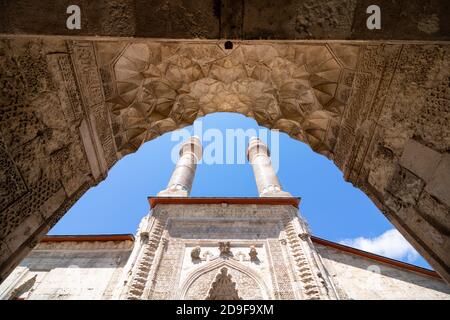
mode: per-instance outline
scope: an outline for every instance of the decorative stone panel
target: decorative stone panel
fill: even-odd
[[[231,278],[229,285],[237,291],[237,297],[244,299],[323,299],[336,298],[335,292],[324,293],[320,288],[313,290],[316,279],[314,275],[321,260],[311,260],[313,247],[296,247],[294,252],[285,250],[280,242],[285,234],[294,232],[292,237],[296,237],[293,227],[287,221],[298,221],[297,225],[306,228],[305,223],[300,221],[297,210],[290,206],[281,206],[259,205],[255,207],[246,205],[170,205],[159,204],[153,209],[149,218],[149,224],[142,223],[138,234],[149,234],[149,240],[143,239],[143,247],[137,247],[136,260],[130,271],[128,297],[144,299],[205,299],[211,296],[211,290],[217,294],[214,284],[223,267]],[[299,252],[305,255],[300,266],[297,261]],[[295,241],[290,239],[289,243],[295,246]],[[148,244],[153,244],[151,253]],[[234,291],[229,294],[236,298]],[[296,285],[298,280],[304,285]]]

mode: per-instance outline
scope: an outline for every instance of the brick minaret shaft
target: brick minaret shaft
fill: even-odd
[[[202,146],[198,136],[192,136],[183,143],[180,148],[180,156],[166,189],[158,193],[158,196],[167,197],[188,197],[190,193],[195,175],[197,163],[202,158]]]
[[[253,136],[249,141],[249,145],[247,151],[247,156],[249,161],[252,166],[256,182],[260,197],[292,197],[290,193],[283,191],[277,176],[272,166],[269,148],[261,140]]]

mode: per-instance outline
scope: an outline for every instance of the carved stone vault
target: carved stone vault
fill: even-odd
[[[253,118],[261,125],[270,128],[279,129],[308,144],[317,151],[329,156],[334,146],[336,131],[350,93],[359,52],[359,46],[336,44],[294,45],[272,44],[240,44],[230,51],[215,43],[197,44],[147,43],[132,43],[126,47],[116,59],[106,60],[105,73],[109,73],[107,102],[111,103],[110,107],[117,151],[122,155],[133,152],[144,142],[165,132],[189,125],[197,118],[213,112],[237,112]],[[103,49],[105,53],[112,51],[109,46]]]
[[[196,118],[215,112],[236,112],[253,118],[262,126],[280,130],[307,144],[315,151],[329,158],[343,172],[344,178],[366,193],[385,215],[446,280],[450,282],[450,125],[450,46],[446,43],[321,41],[235,41],[233,49],[225,49],[222,41],[180,41],[42,37],[4,37],[0,42],[0,282],[38,241],[88,189],[104,179],[109,169],[124,155],[134,152],[144,143],[162,134],[191,124]]]

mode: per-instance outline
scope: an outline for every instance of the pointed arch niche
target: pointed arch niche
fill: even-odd
[[[264,281],[256,272],[245,266],[235,261],[229,260],[215,260],[197,269],[190,273],[180,287],[178,299],[187,300],[220,299],[227,299],[223,294],[227,291],[229,300],[241,299],[245,300],[249,299],[256,300],[266,300],[274,298],[270,294],[270,290]]]

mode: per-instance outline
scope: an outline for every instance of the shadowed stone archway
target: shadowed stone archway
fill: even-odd
[[[315,151],[329,158],[343,173],[344,178],[366,193],[385,215],[444,278],[450,282],[450,193],[450,109],[449,102],[450,60],[448,44],[348,41],[236,41],[232,49],[224,49],[224,41],[186,41],[37,37],[5,37],[0,40],[0,238],[0,282],[36,243],[88,189],[103,180],[112,166],[125,155],[134,152],[144,143],[164,133],[190,124],[198,117],[218,111],[237,112],[253,118],[262,126],[278,129],[307,144]]]

